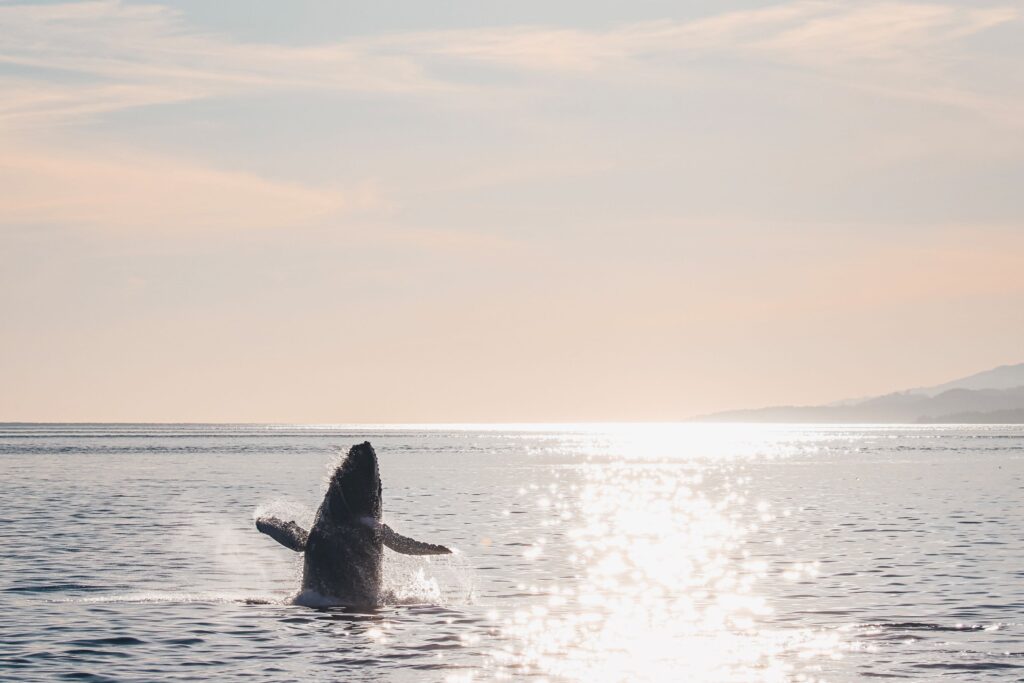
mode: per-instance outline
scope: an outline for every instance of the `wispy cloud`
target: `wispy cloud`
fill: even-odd
[[[406,57],[373,53],[355,44],[303,47],[237,42],[223,36],[194,31],[174,10],[158,5],[129,5],[114,0],[50,5],[0,5],[0,63],[33,69],[34,78],[5,76],[0,83],[7,97],[0,107],[0,121],[44,124],[55,118],[76,116],[136,106],[273,89],[323,89],[393,93],[440,89],[444,84],[427,76],[422,67]]]
[[[671,76],[688,67],[678,59],[716,56],[785,66],[856,89],[889,98],[922,100],[975,111],[1017,125],[1024,117],[1024,101],[1014,90],[985,94],[970,75],[972,66],[988,76],[993,70],[1014,72],[1005,76],[1021,78],[1024,74],[1018,63],[976,55],[962,45],[964,40],[998,26],[1022,22],[1022,10],[1013,6],[959,6],[887,2],[847,3],[813,1],[790,2],[762,9],[730,12],[698,20],[641,22],[603,31],[537,28],[514,28],[452,32],[391,38],[392,45],[403,45],[408,50],[549,73],[563,71],[604,79],[615,73]]]
[[[343,191],[327,188],[316,188],[266,179],[249,173],[214,169],[198,163],[159,156],[107,152],[102,156],[70,153],[64,150],[43,150],[34,147],[22,152],[8,148],[0,160],[0,216],[7,225],[55,224],[108,232],[144,232],[168,235],[193,235],[221,231],[301,228],[328,219],[382,208],[384,202],[371,184]]]
[[[915,101],[963,110],[1017,128],[1024,122],[1024,99],[1017,88],[984,87],[977,74],[1011,73],[1004,78],[1024,78],[1021,67],[964,47],[964,41],[994,27],[1021,22],[1021,9],[1011,6],[954,6],[921,3],[796,1],[754,10],[728,12],[697,20],[639,22],[601,30],[530,26],[392,33],[309,47],[248,42],[196,29],[169,7],[103,0],[60,4],[0,4],[0,64],[8,67],[0,78],[0,182],[0,224],[49,222],[118,229],[189,230],[231,225],[285,226],[306,224],[348,212],[379,209],[387,203],[366,185],[335,190],[269,179],[238,171],[209,167],[201,159],[168,159],[153,153],[111,155],[105,144],[92,144],[93,153],[65,151],[54,131],[84,119],[129,108],[256,93],[289,91],[352,92],[408,96],[445,93],[448,102],[483,103],[499,88],[546,87],[531,77],[484,88],[476,81],[461,81],[451,63],[521,71],[525,74],[613,83],[639,78],[660,79],[668,87],[686,87],[679,74],[700,68],[701,58],[722,56],[763,65],[781,65],[795,77],[820,79],[875,97]],[[506,182],[512,170],[501,168],[476,171],[468,185]],[[77,149],[90,149],[87,139]]]
[[[181,158],[78,139],[74,150],[54,139],[55,126],[129,108],[165,104],[278,88],[334,88],[388,92],[435,88],[408,60],[367,57],[350,47],[298,48],[237,43],[220,36],[196,32],[184,23],[177,12],[158,5],[129,5],[112,0],[49,5],[0,4],[0,64],[6,64],[10,75],[0,76],[0,132],[14,133],[0,139],[0,226],[55,224],[109,232],[138,231],[168,235],[187,235],[214,231],[301,227],[384,208],[385,203],[373,182],[365,182],[348,188],[316,187],[213,166],[199,158]]]
[[[1021,10],[1012,6],[981,7],[881,2],[855,3],[800,1],[754,10],[728,12],[697,20],[640,22],[601,31],[531,26],[469,29],[381,35],[310,47],[240,42],[221,35],[196,31],[174,10],[158,5],[128,5],[115,0],[51,5],[0,5],[0,63],[31,68],[50,75],[0,80],[7,96],[0,112],[0,120],[38,120],[42,117],[79,116],[118,108],[268,89],[305,89],[391,93],[417,93],[470,88],[435,68],[440,60],[455,60],[552,73],[607,75],[607,69],[656,68],[660,58],[717,54],[794,65],[861,87],[898,96],[919,96],[969,107],[992,105],[991,99],[973,94],[969,83],[952,81],[943,51],[960,40],[996,26],[1020,20]],[[670,58],[663,69],[679,70],[679,62]]]

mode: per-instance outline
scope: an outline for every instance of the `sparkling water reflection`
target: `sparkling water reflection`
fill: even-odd
[[[855,681],[871,675],[928,678],[949,674],[1003,680],[1024,675],[1024,547],[1024,431],[1016,427],[773,427],[708,425],[383,428],[202,426],[7,426],[0,428],[0,677],[27,681],[71,677],[83,680],[340,680],[763,681]],[[389,603],[369,613],[289,605],[298,583],[298,559],[251,529],[256,508],[288,510],[307,523],[334,449],[365,438],[380,452],[388,523],[413,536],[454,545],[460,553],[439,559],[389,555],[385,568]]]
[[[662,681],[675,679],[683,666],[687,681],[788,680],[793,669],[785,655],[839,657],[843,644],[835,633],[823,638],[807,631],[781,632],[765,627],[764,618],[772,611],[755,584],[766,572],[766,563],[752,560],[743,548],[744,536],[758,527],[749,525],[745,514],[747,477],[726,475],[709,488],[701,466],[681,472],[679,466],[610,464],[584,467],[580,489],[562,497],[556,483],[539,493],[537,507],[552,508],[552,518],[567,527],[558,542],[568,551],[566,558],[574,573],[566,584],[549,586],[542,599],[519,608],[503,622],[502,634],[512,642],[494,656],[497,662],[511,672],[541,672],[557,678],[593,681]],[[543,537],[524,554],[534,560],[547,544]],[[762,521],[771,521],[766,502],[755,506]]]

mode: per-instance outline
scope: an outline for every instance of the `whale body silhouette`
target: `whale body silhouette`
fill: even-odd
[[[256,519],[256,528],[296,552],[304,552],[303,593],[311,591],[333,602],[354,606],[372,606],[381,603],[383,547],[407,555],[434,555],[452,553],[447,547],[417,541],[399,534],[382,522],[382,489],[376,453],[368,441],[352,447],[332,475],[325,497],[318,510],[312,527],[308,532],[294,521],[284,521],[271,515]]]

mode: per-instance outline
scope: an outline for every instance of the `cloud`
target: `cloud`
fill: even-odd
[[[969,108],[991,108],[1005,101],[995,96],[980,97],[967,79],[950,80],[949,63],[942,52],[962,39],[1020,19],[1021,11],[1011,6],[982,7],[882,2],[854,3],[799,1],[753,10],[735,11],[695,20],[638,22],[604,30],[524,26],[384,34],[317,46],[295,46],[235,41],[223,35],[199,32],[185,23],[179,12],[159,5],[139,5],[109,0],[51,5],[0,4],[0,63],[50,73],[51,77],[6,77],[0,82],[7,96],[0,110],[0,122],[29,125],[51,117],[71,117],[128,107],[275,89],[295,89],[410,94],[480,90],[438,68],[440,59],[548,73],[608,77],[610,70],[625,69],[639,74],[660,71],[673,76],[680,70],[677,57],[719,55],[796,66],[882,95],[922,98]]]
[[[649,60],[660,55],[720,52],[775,60],[813,63],[820,66],[856,59],[886,62],[967,37],[993,27],[1020,19],[1021,12],[1013,7],[961,8],[942,5],[874,2],[850,4],[814,1],[797,1],[755,10],[726,12],[712,17],[686,21],[664,20],[633,23],[602,31],[532,27],[459,30],[384,38],[376,41],[409,50],[544,70],[597,70],[625,60]]]
[[[180,12],[162,5],[101,1],[58,4],[0,4],[0,64],[6,67],[0,78],[0,225],[59,223],[111,230],[146,229],[162,232],[306,225],[355,212],[380,210],[386,204],[370,183],[342,189],[309,186],[206,166],[202,160],[174,158],[77,141],[72,150],[63,132],[83,119],[130,108],[268,92],[355,92],[411,97],[445,93],[445,105],[491,103],[499,87],[526,101],[525,88],[544,87],[544,79],[585,79],[613,90],[617,82],[657,79],[667,87],[686,88],[682,75],[720,56],[760,67],[781,66],[780,77],[824,80],[866,95],[957,108],[1015,128],[1024,123],[1024,104],[1019,89],[999,85],[1022,75],[1020,67],[964,43],[990,28],[1020,22],[1021,11],[1011,6],[952,6],[922,3],[797,1],[754,10],[726,12],[701,19],[636,22],[598,31],[535,25],[383,34],[312,46],[244,42],[191,27]],[[488,185],[506,186],[517,177],[535,177],[545,170],[496,167],[472,172],[461,190]],[[526,77],[483,87],[477,70],[446,68],[452,64],[523,71]],[[565,173],[594,168],[575,151]],[[451,240],[443,234],[426,240],[445,244]],[[442,181],[455,189],[460,183],[447,178]],[[561,162],[545,158],[544,168]]]
[[[352,213],[379,210],[384,202],[371,184],[345,192],[274,181],[243,172],[212,169],[200,163],[163,157],[111,152],[89,154],[31,148],[23,150],[6,150],[0,161],[0,223],[7,225],[55,224],[116,233],[143,232],[171,235],[207,233],[211,231],[281,229],[302,227]]]
[[[304,89],[366,91],[389,93],[438,90],[446,86],[427,76],[420,65],[402,56],[372,53],[357,44],[300,47],[237,42],[223,36],[194,31],[175,10],[157,5],[129,5],[112,0],[50,5],[0,5],[0,63],[38,76],[5,76],[0,81],[6,97],[0,109],[0,123],[24,125],[49,124],[53,118],[70,117],[137,106],[276,89]]]
[[[774,35],[764,36],[753,43],[759,49],[786,54],[795,59],[831,62],[853,59],[890,63],[896,59],[972,35],[1018,18],[1019,11],[1010,7],[959,7],[930,4],[874,3],[848,6],[815,3],[803,5],[808,11],[801,21],[778,27]]]
[[[73,139],[61,130],[81,119],[141,106],[159,105],[278,88],[337,88],[386,92],[432,88],[415,66],[402,59],[366,57],[347,46],[300,48],[237,43],[220,36],[195,32],[174,10],[156,5],[131,5],[114,1],[42,5],[0,4],[0,65],[7,65],[6,74],[0,77],[0,134],[0,182],[0,227],[50,224],[110,232],[141,232],[174,235],[245,229],[296,228],[384,208],[385,204],[374,184],[367,181],[345,189],[317,187],[265,178],[248,172],[211,167],[201,159],[178,158]]]
[[[446,32],[405,39],[407,50],[548,73],[565,72],[605,79],[617,71],[648,78],[659,73],[670,81],[686,68],[679,58],[721,57],[796,68],[808,74],[881,97],[922,101],[974,111],[1015,126],[1024,120],[1024,104],[1014,88],[985,94],[972,77],[972,68],[985,78],[1002,71],[1020,78],[1021,67],[967,50],[962,41],[987,30],[1020,21],[1022,10],[1013,6],[959,7],[936,4],[882,2],[852,3],[798,1],[755,10],[728,12],[699,20],[639,22],[604,31],[537,28],[515,28]]]
[[[0,123],[10,127],[22,127],[26,125],[38,127],[98,114],[147,105],[168,104],[202,97],[208,93],[202,90],[156,84],[151,86],[144,83],[109,83],[71,84],[49,83],[9,77],[0,79],[0,87],[6,96],[0,102]]]

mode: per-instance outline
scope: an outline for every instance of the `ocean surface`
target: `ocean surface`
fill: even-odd
[[[662,425],[440,427],[180,425],[7,425],[0,425],[0,679],[15,681],[237,681],[856,681],[874,678],[1024,681],[1024,428],[1013,426],[834,426]],[[386,521],[399,533],[458,549],[451,557],[386,556],[387,603],[375,610],[315,609],[290,603],[300,583],[300,557],[254,530],[256,510],[287,515],[308,526],[340,450],[370,440],[380,456]]]

